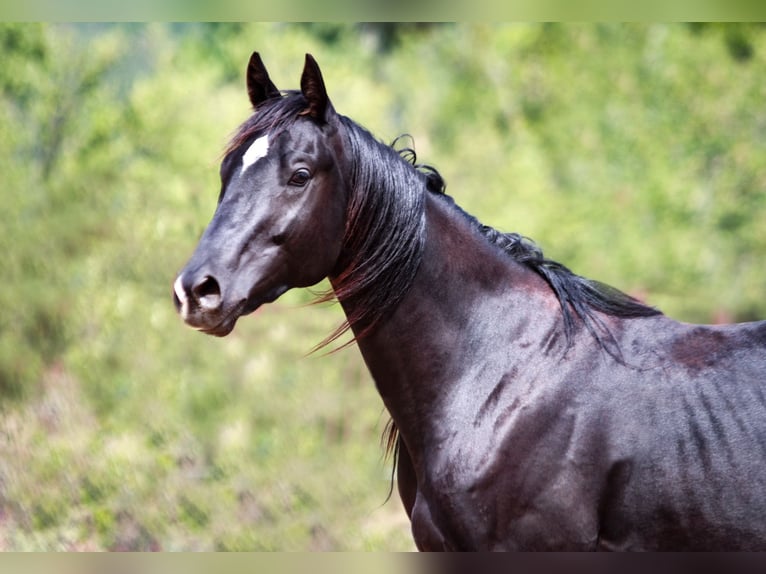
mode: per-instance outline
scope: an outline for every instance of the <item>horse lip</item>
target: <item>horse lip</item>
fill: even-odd
[[[218,323],[211,327],[197,326],[196,329],[206,334],[220,337],[224,337],[232,331],[239,317],[246,313],[243,312],[246,306],[247,300],[241,301],[228,312]]]
[[[235,325],[236,321],[232,321],[225,324],[219,324],[218,326],[211,328],[200,328],[199,331],[205,334],[214,336],[219,337],[224,337],[230,333],[233,329]]]
[[[230,333],[234,328],[239,317],[251,314],[266,303],[271,303],[289,289],[287,286],[280,286],[273,289],[260,297],[254,297],[240,300],[216,325],[209,327],[195,326],[196,329],[206,334],[220,337],[224,337]]]
[[[270,297],[265,298],[245,299],[240,301],[219,323],[212,327],[198,329],[203,333],[219,337],[224,337],[230,333],[234,328],[239,317],[248,315],[255,311],[265,303],[273,301]]]

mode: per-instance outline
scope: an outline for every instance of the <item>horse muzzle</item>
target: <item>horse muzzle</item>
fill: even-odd
[[[182,273],[176,279],[173,289],[173,300],[177,311],[187,325],[200,331],[218,336],[224,336],[231,332],[244,306],[243,302],[226,310],[219,282],[212,275],[203,275],[199,277]]]
[[[232,304],[226,304],[219,281],[212,275],[204,274],[197,278],[182,272],[176,279],[173,289],[173,300],[177,311],[187,325],[204,333],[222,337],[228,335],[233,329],[239,317],[252,313],[263,304],[272,302],[288,290],[288,286],[278,286],[258,295],[251,293],[248,297],[240,299]]]

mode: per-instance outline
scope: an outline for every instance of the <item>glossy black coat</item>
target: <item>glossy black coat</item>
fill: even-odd
[[[257,53],[248,65],[248,90],[255,112],[235,137],[222,164],[222,193],[217,212],[175,285],[176,305],[189,325],[220,337],[231,332],[237,319],[292,287],[310,285],[329,275],[372,377],[398,429],[398,489],[410,517],[415,541],[422,550],[726,550],[766,548],[766,322],[718,327],[682,324],[547,260],[513,234],[502,234],[477,223],[441,192],[438,173],[414,166],[332,109],[316,62],[308,55],[299,92],[280,93],[271,82]],[[245,150],[264,134],[269,136],[269,153],[246,170],[240,168]]]

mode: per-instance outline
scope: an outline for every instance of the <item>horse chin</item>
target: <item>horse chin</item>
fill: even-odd
[[[231,320],[212,328],[203,328],[199,329],[202,333],[218,337],[224,337],[231,333],[234,328],[236,324],[237,318]]]
[[[243,302],[230,311],[224,318],[213,326],[197,326],[196,329],[203,333],[219,337],[224,337],[233,331],[234,328],[239,317],[245,314],[246,302]]]

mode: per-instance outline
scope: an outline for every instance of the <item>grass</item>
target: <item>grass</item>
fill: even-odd
[[[135,371],[138,382],[123,374],[133,389],[116,405],[99,408],[98,396],[63,363],[46,371],[39,395],[16,408],[8,408],[0,420],[0,472],[3,488],[0,539],[1,550],[165,550],[169,551],[260,550],[413,550],[408,522],[396,494],[385,504],[390,466],[382,461],[378,437],[385,421],[382,406],[357,352],[353,348],[327,356],[305,354],[337,317],[336,310],[279,303],[242,320],[231,338],[219,340],[186,331],[180,322],[157,336],[180,335],[200,363],[208,360],[220,369],[214,378],[179,364],[168,366],[163,380],[145,380],[144,369]]]

